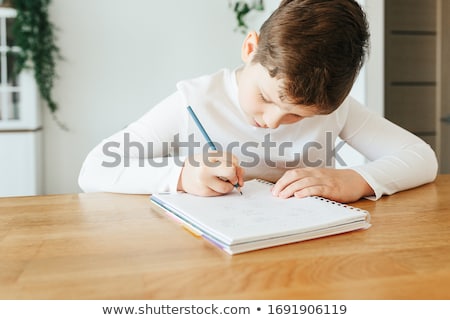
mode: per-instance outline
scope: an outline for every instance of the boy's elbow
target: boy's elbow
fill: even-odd
[[[424,165],[422,168],[422,172],[424,172],[426,181],[427,183],[435,180],[437,176],[438,172],[439,166],[438,160],[436,154],[430,145],[426,144],[425,149],[423,153]]]
[[[437,157],[433,150],[432,149],[433,153],[433,160],[432,167],[435,168],[431,171],[433,172],[432,176],[432,180],[433,182],[436,178],[439,172],[439,165]]]

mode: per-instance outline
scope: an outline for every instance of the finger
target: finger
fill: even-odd
[[[210,150],[206,153],[202,154],[202,162],[206,167],[211,168],[216,168],[224,163],[226,163],[226,156],[222,151],[214,150]]]
[[[214,177],[216,178],[209,181],[208,186],[213,192],[217,193],[217,195],[221,195],[229,193],[233,191],[234,187],[229,181],[225,181],[218,177]]]
[[[239,184],[239,185],[243,184],[243,169],[236,163],[232,165],[228,163],[221,163],[220,165],[216,167],[211,170],[211,174],[215,176],[217,176],[223,178],[223,180],[227,180],[234,185]]]
[[[235,174],[236,180],[232,179],[230,179],[235,186],[237,185],[241,187],[244,185],[244,169],[237,163],[236,163],[234,168],[235,170]]]
[[[313,177],[308,177],[295,181],[288,185],[282,190],[280,191],[278,196],[285,199],[294,196],[295,192],[297,192],[307,188],[323,186],[322,182],[320,179]]]
[[[316,186],[312,186],[304,188],[298,191],[294,192],[294,196],[297,198],[303,198],[311,196],[317,196],[326,198],[330,198],[329,192],[325,191],[328,189],[325,186],[321,185],[314,185]]]
[[[305,170],[301,169],[294,169],[292,170],[286,171],[278,181],[277,181],[272,189],[272,194],[275,196],[280,196],[280,193],[288,187],[288,186],[297,181],[300,180],[306,176],[306,174]]]
[[[215,164],[218,162],[221,164],[224,164],[228,166],[239,166],[239,161],[237,157],[230,153],[223,153],[216,151],[215,150],[213,154],[208,154],[208,161]]]
[[[244,186],[244,170],[243,168],[239,166],[236,171],[237,175],[238,181],[239,186],[242,187]]]
[[[240,165],[237,157],[230,153],[222,154],[224,153],[216,154],[209,157],[207,161],[213,165],[205,165],[210,169],[208,174],[215,177],[219,177],[221,180],[226,181],[235,187],[238,186],[242,186],[244,182],[243,171],[242,167]],[[219,188],[223,193],[223,188],[216,181],[211,185],[215,186],[212,188]]]

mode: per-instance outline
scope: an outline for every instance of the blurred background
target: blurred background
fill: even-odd
[[[54,98],[59,103],[58,119],[68,127],[68,131],[61,130],[46,106],[41,107],[42,122],[41,159],[38,153],[36,169],[38,194],[71,193],[81,192],[76,182],[81,165],[88,152],[103,139],[134,121],[162,99],[173,92],[177,81],[214,72],[223,67],[234,68],[240,64],[240,48],[245,35],[235,30],[237,22],[228,0],[201,0],[179,1],[131,0],[126,1],[108,0],[53,0],[49,8],[50,19],[57,27],[57,42],[64,59],[57,64],[58,78],[54,88]],[[441,101],[447,99],[438,94],[442,67],[438,52],[443,51],[438,32],[442,20],[438,10],[442,0],[360,0],[368,13],[372,37],[370,57],[353,90],[354,96],[375,112],[387,115],[398,123],[427,140],[439,153],[450,140],[442,135],[440,118],[445,116]],[[264,0],[265,12],[251,12],[246,19],[251,29],[258,30],[260,25],[277,6],[280,0]],[[17,195],[21,192],[8,193],[8,185],[14,180],[28,179],[29,175],[22,177],[19,169],[13,169],[8,176],[5,172],[0,177],[0,195]],[[351,164],[363,162],[363,157],[346,148],[347,163]],[[15,162],[11,151],[2,146],[0,133],[0,151],[3,157]],[[424,59],[426,66],[402,78],[406,70],[417,68]],[[404,99],[413,109],[391,106],[402,104]],[[422,122],[425,118],[430,123],[424,127]],[[422,17],[415,26],[416,16]],[[430,15],[427,21],[424,17],[424,12]],[[422,75],[427,75],[422,79],[414,79]],[[412,92],[417,95],[408,99]],[[385,48],[388,43],[393,49]],[[420,57],[413,56],[416,51]],[[401,65],[404,61],[410,65]]]

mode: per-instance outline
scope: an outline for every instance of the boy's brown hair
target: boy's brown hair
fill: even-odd
[[[335,110],[343,101],[349,93],[363,63],[368,49],[369,33],[366,17],[358,3],[352,0],[284,0],[263,25],[260,30],[259,40],[256,52],[252,62],[259,63],[266,68],[271,76],[283,80],[283,86],[280,98],[290,103],[315,106],[319,108],[320,113],[329,113]]]

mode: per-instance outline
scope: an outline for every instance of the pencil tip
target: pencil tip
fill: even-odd
[[[234,186],[238,192],[242,195],[244,194],[242,193],[240,185],[239,185],[237,182]]]

